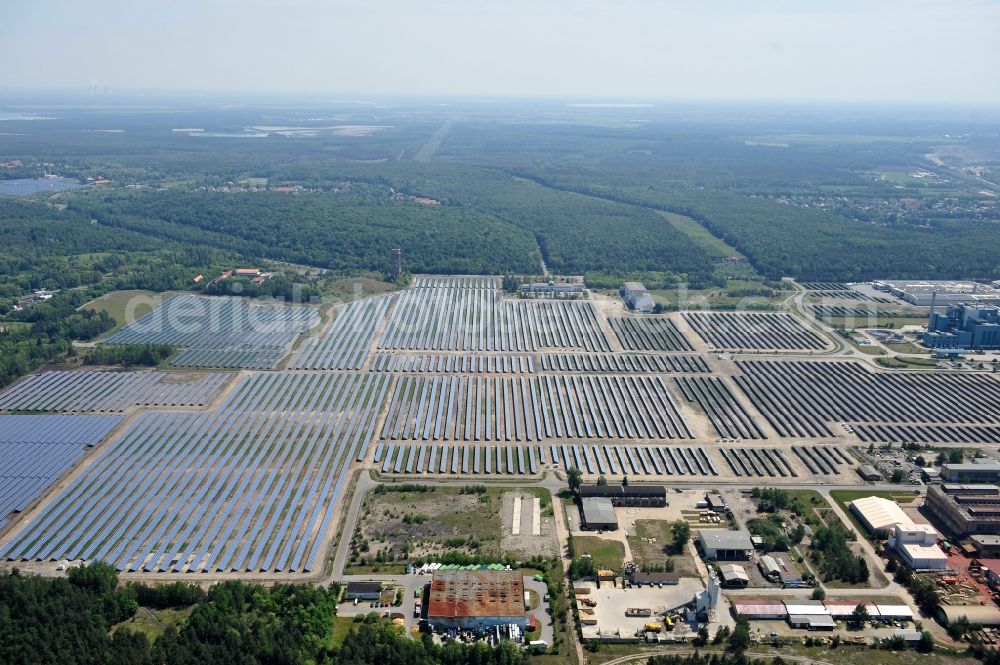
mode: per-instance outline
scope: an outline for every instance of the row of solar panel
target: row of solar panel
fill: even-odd
[[[0,516],[5,517],[22,510],[37,498],[85,454],[87,447],[97,444],[122,422],[120,416],[15,415],[0,415]]]
[[[453,355],[423,354],[396,354],[379,352],[374,356],[371,366],[371,371],[382,371],[408,373],[414,372],[427,373],[461,373],[465,374],[488,373],[534,373],[535,368],[532,356],[518,355],[490,355],[482,354],[457,356]]]
[[[734,379],[757,409],[780,435],[792,437],[823,437],[832,435],[828,422],[859,423],[1000,424],[1000,382],[990,375],[952,372],[933,373],[921,372],[894,373],[868,371],[860,362],[774,361],[736,361],[742,374]]]
[[[158,412],[144,414],[0,551],[0,556],[13,560],[72,559],[111,561],[119,570],[167,571],[310,571],[315,568],[352,460],[364,456],[366,444],[374,434],[375,425],[391,376],[365,373],[316,374],[272,372],[245,378],[220,409],[210,413]]]
[[[374,341],[377,330],[395,296],[384,296],[353,302],[345,305],[338,310],[332,323],[326,333],[320,337],[306,340],[289,365],[290,369],[337,369],[341,370],[361,368]]]
[[[690,429],[660,376],[546,375],[525,378],[405,376],[398,382],[380,437],[387,440],[532,441],[555,438],[693,439]]]
[[[542,369],[548,371],[593,372],[621,373],[626,372],[649,373],[697,373],[708,372],[709,368],[701,356],[689,355],[670,355],[623,353],[621,354],[544,354],[540,356]]]
[[[461,289],[437,287],[405,290],[396,301],[378,348],[393,350],[518,351],[534,351],[546,349],[578,349],[590,351],[610,351],[610,346],[597,319],[593,305],[588,301],[536,301],[503,299],[499,291],[488,289]]]
[[[703,447],[613,445],[478,445],[474,446],[452,445],[428,445],[380,444],[375,448],[374,461],[382,473],[411,474],[509,474],[528,475],[537,474],[546,465],[556,465],[566,468],[576,467],[588,475],[613,474],[660,476],[718,476],[720,472],[709,452]]]
[[[182,355],[177,361],[183,366],[222,367],[273,367],[295,337],[319,322],[317,308],[300,306],[251,305],[239,298],[181,295],[169,299],[148,314],[132,322],[104,342],[111,344],[167,344],[205,352],[197,355]],[[241,356],[236,352],[257,352],[247,356]],[[262,364],[269,358],[276,358],[270,365]]]
[[[213,400],[232,375],[227,373],[217,372],[200,374],[196,379],[178,381],[171,373],[152,371],[130,372],[83,371],[51,371],[29,376],[0,394],[0,410],[64,411],[103,411],[120,412],[131,406],[202,406]]]

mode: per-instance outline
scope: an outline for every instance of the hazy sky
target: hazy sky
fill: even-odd
[[[0,87],[97,87],[122,92],[129,88],[343,94],[405,94],[569,97],[579,99],[620,98],[925,101],[948,103],[1000,103],[1000,2],[993,0],[771,0],[674,2],[665,0],[205,0],[0,0],[0,42],[4,47]]]

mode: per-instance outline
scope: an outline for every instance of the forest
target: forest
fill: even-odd
[[[358,622],[339,645],[331,641],[339,587],[281,584],[268,587],[234,581],[215,584],[206,592],[194,585],[178,582],[157,587],[136,583],[120,585],[116,571],[108,564],[96,563],[69,569],[65,578],[46,578],[13,572],[0,572],[0,662],[11,665],[35,665],[39,663],[122,665],[285,664],[310,663],[333,665],[523,665],[527,659],[522,651],[509,643],[494,650],[485,644],[467,645],[454,641],[439,647],[428,638],[411,640],[387,622],[372,620]],[[128,629],[127,621],[138,613],[140,606],[191,610],[178,626],[171,625],[152,642],[145,634]]]

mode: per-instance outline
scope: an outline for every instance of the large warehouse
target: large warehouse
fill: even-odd
[[[585,485],[580,487],[578,494],[581,499],[594,498],[608,498],[614,506],[625,507],[662,507],[667,505],[667,492],[665,487],[661,485],[612,485]]]
[[[1000,303],[1000,291],[990,285],[968,281],[946,280],[881,280],[873,283],[874,288],[888,292],[914,305],[921,306],[931,306],[932,300],[938,305],[944,305],[961,303],[990,304]]]
[[[940,486],[932,485],[928,487],[924,506],[945,528],[949,535],[961,538],[970,535],[1000,534],[1000,488],[990,485],[955,485],[946,483]]]
[[[521,572],[516,570],[504,571],[476,571],[436,571],[431,582],[428,605],[427,618],[431,625],[483,631],[499,625],[516,624],[523,630],[529,625],[524,602],[524,584]]]
[[[909,524],[913,521],[906,514],[894,501],[874,496],[853,500],[848,504],[851,510],[870,533],[880,536],[886,536],[890,528],[898,524]]]
[[[698,541],[706,559],[729,560],[749,560],[754,550],[753,543],[749,534],[745,531],[729,531],[704,529],[698,533]]]
[[[601,497],[587,497],[580,499],[580,508],[581,528],[585,530],[607,530],[612,531],[618,529],[618,524],[613,504],[610,499]]]

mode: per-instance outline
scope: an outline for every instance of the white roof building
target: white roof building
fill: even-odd
[[[911,520],[894,501],[874,496],[854,500],[850,502],[849,506],[864,526],[873,534],[886,533],[888,529],[898,524],[912,524]]]
[[[948,563],[947,555],[936,545],[941,534],[929,524],[919,524],[907,523],[893,525],[889,530],[889,547],[895,550],[906,565],[913,569],[934,569],[938,570],[946,568]]]

